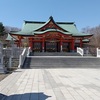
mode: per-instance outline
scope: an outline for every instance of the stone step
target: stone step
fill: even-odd
[[[27,58],[23,66],[23,68],[72,68],[70,67],[77,68],[100,68],[100,59],[98,58],[90,58],[78,57],[80,58],[76,57],[78,58],[72,57],[36,57],[32,58]]]
[[[31,52],[30,56],[79,56],[81,55],[75,52]]]

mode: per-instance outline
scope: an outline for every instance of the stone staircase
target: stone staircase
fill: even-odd
[[[95,57],[83,57],[79,56],[79,54],[74,53],[74,57],[72,53],[68,54],[69,53],[43,53],[45,54],[41,53],[34,53],[34,56],[30,55],[32,56],[27,57],[24,64],[22,68],[100,68],[100,59]],[[46,55],[47,54],[49,55]]]

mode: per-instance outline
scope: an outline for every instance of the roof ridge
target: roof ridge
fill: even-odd
[[[44,24],[46,22],[40,21],[28,21],[24,20],[25,24],[28,23],[39,23]]]
[[[74,24],[76,22],[55,22],[58,24]]]
[[[24,20],[25,23],[39,23],[43,24],[47,22],[45,21],[28,21]],[[74,24],[76,22],[55,22],[58,24]]]

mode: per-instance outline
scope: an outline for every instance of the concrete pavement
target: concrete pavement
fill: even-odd
[[[14,72],[6,78],[0,82],[0,91],[1,95],[0,96],[0,100],[4,100],[3,97],[6,100],[100,100],[100,69],[92,68],[93,69],[81,68],[64,68],[56,69],[52,68],[54,69],[19,69]]]

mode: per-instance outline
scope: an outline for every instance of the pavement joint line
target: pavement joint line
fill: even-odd
[[[100,59],[97,57],[95,57],[91,56],[93,57],[89,56],[27,56],[27,58],[96,58]]]

